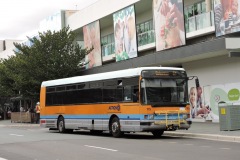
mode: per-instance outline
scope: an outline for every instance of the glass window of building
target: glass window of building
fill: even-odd
[[[105,56],[111,55],[115,53],[115,46],[114,35],[113,33],[102,37],[101,38],[102,54],[103,58]]]
[[[136,28],[137,30],[138,42],[138,46],[142,46],[147,44],[154,43],[155,41],[155,32],[153,26],[153,20],[149,20],[142,23],[138,24],[137,24]]]
[[[206,4],[205,0],[203,0],[201,1],[188,6],[185,6],[184,13],[185,20],[185,24],[186,32],[190,32],[194,31],[208,27],[215,25],[212,22],[212,17],[213,13],[211,12],[206,13]],[[212,6],[213,8],[213,5]]]
[[[205,13],[206,11],[206,4],[205,0],[197,3],[195,3],[192,5],[186,6],[184,11],[185,15],[185,17],[189,18],[190,17],[198,15],[202,13]]]

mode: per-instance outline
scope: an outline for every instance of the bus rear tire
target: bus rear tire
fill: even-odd
[[[121,137],[124,133],[121,131],[119,119],[116,117],[114,117],[111,122],[110,129],[111,133],[113,137],[117,138]]]
[[[152,132],[153,136],[156,138],[160,138],[164,132],[164,130],[155,130],[153,131]]]
[[[61,116],[58,120],[58,127],[59,133],[66,133],[65,124],[63,116],[62,118]]]

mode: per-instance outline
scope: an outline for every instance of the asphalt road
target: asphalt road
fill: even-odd
[[[153,138],[152,134],[148,134],[144,133],[140,134],[127,134],[122,138],[113,138],[110,134],[106,133],[99,135],[92,135],[87,131],[78,131],[71,134],[60,134],[56,131],[50,131],[47,129],[36,127],[18,127],[0,126],[0,160],[103,160],[151,160],[209,160],[239,160],[240,143],[208,140],[182,137],[176,137],[164,136],[158,139]]]

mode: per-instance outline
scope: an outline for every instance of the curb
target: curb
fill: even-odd
[[[20,124],[18,125],[9,125],[7,126],[20,127],[40,127],[40,124],[34,124],[36,125],[28,124],[29,125],[25,124]]]
[[[0,124],[0,127],[8,127],[6,126],[11,127],[40,127],[40,124],[32,124],[18,123],[13,123],[9,124]]]
[[[210,140],[225,141],[237,142],[240,143],[240,137],[236,136],[228,136],[222,135],[212,134],[208,134],[192,133],[187,133],[179,132],[175,132],[167,131],[169,132],[164,132],[164,134],[162,135],[173,136],[186,137],[193,138],[208,139]]]

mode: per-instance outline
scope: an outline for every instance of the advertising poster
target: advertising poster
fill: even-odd
[[[156,44],[156,51],[159,51],[184,45],[186,44],[185,28],[184,24],[183,7],[183,0],[153,0],[154,23],[155,24]]]
[[[223,85],[211,85],[209,86],[204,86],[204,98],[205,104],[209,106],[210,111],[209,112],[206,116],[206,120],[209,120],[217,122],[219,121],[219,117],[218,108],[219,102],[226,101],[227,101],[227,97],[225,93],[225,86]]]
[[[101,52],[100,35],[100,26],[99,21],[97,21],[83,27],[84,41],[84,47],[89,49],[93,47],[95,48],[87,55],[86,54],[85,61],[87,62],[86,69],[92,68],[97,66],[101,66],[102,65]]]
[[[240,0],[215,0],[214,3],[214,11],[215,17],[214,15],[216,35],[217,37],[219,36],[228,34],[240,31],[240,10],[239,6]]]
[[[189,96],[189,100],[191,108],[191,117],[193,121],[201,119],[205,120],[209,120],[215,122],[219,122],[219,113],[218,106],[219,108],[219,103],[223,102],[235,104],[233,103],[239,103],[240,101],[240,83],[231,83],[229,84],[209,85],[210,86],[199,87],[202,88],[198,90],[194,85],[194,87],[190,87]]]
[[[115,47],[116,61],[120,61],[125,60],[131,58],[137,57],[137,43],[136,32],[135,15],[134,6],[130,6],[113,14],[114,28]]]
[[[194,119],[199,119],[206,120],[211,111],[210,105],[206,103],[203,98],[203,87],[199,86],[197,87],[193,86],[195,87],[191,87],[189,93],[189,99],[191,110],[190,108],[191,113],[191,117],[194,122]]]

